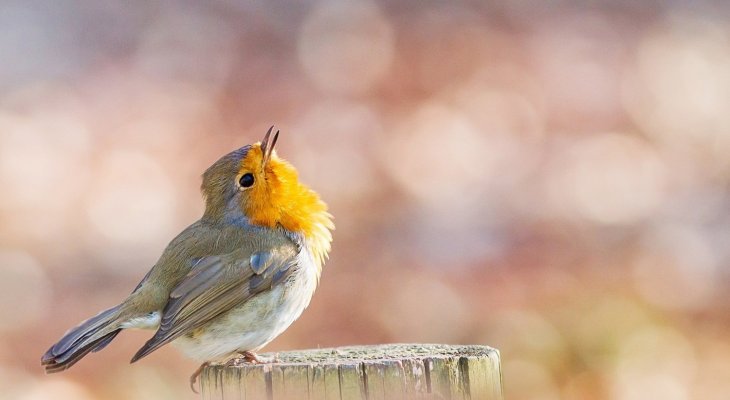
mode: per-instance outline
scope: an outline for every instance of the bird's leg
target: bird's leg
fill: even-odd
[[[259,364],[264,364],[275,363],[279,362],[278,353],[268,357],[262,356],[250,351],[247,351],[242,353],[244,360],[254,363]]]
[[[276,356],[272,357],[266,357],[259,355],[252,351],[242,351],[238,353],[243,357],[243,361],[252,364],[262,364],[273,363],[278,361]]]
[[[226,364],[226,366],[241,366],[245,364],[263,364],[274,363],[279,361],[276,356],[270,357],[266,357],[259,355],[252,351],[239,351],[238,354],[241,358],[233,358],[229,360]]]
[[[245,362],[248,362],[254,364],[260,364],[265,363],[263,359],[254,352],[252,351],[244,351],[239,353],[242,355]]]
[[[197,370],[191,375],[190,380],[190,386],[193,392],[197,394],[199,393],[195,388],[195,383],[205,367],[210,365],[210,362],[203,362]]]

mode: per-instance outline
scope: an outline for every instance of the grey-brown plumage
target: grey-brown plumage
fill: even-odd
[[[217,316],[263,291],[270,289],[297,269],[297,246],[281,232],[270,232],[262,231],[254,235],[237,235],[227,243],[235,246],[235,250],[218,255],[191,258],[194,264],[190,271],[171,291],[164,307],[160,327],[154,337],[145,344],[133,358],[132,362],[136,361],[163,345],[183,334],[192,332]],[[270,261],[265,265],[257,265],[255,270],[250,261],[260,259],[262,253]],[[233,228],[232,232],[239,232],[242,230]],[[225,233],[221,232],[225,243]]]
[[[100,351],[113,340],[120,331],[120,329],[113,330],[102,335],[97,334],[100,330],[107,327],[113,316],[117,313],[119,306],[103,311],[103,312],[81,323],[80,325],[66,333],[64,337],[47,351],[42,358],[42,363],[48,373],[59,372],[69,368],[91,351]]]
[[[137,288],[122,304],[105,311],[74,328],[46,352],[41,361],[47,372],[59,372],[71,366],[90,351],[99,351],[117,335],[125,322],[138,318],[143,319],[149,314],[162,311],[161,325],[158,331],[133,358],[134,362],[179,336],[202,326],[210,320],[256,294],[269,289],[296,269],[298,244],[280,230],[249,226],[243,229],[235,223],[229,224],[218,224],[202,220],[190,226],[170,243],[160,259]],[[268,260],[266,264],[260,264],[263,253]],[[251,265],[252,256],[257,263],[254,270]],[[246,220],[239,220],[237,224],[244,224]]]
[[[157,329],[156,333],[132,358],[133,363],[171,341],[191,357],[204,361],[224,359],[241,352],[253,352],[264,346],[293,322],[307,306],[316,286],[322,259],[329,248],[331,223],[324,204],[315,196],[320,211],[323,215],[312,216],[317,225],[311,229],[321,236],[309,238],[306,230],[299,231],[287,229],[286,222],[291,216],[282,214],[280,221],[270,226],[254,223],[245,211],[254,197],[239,179],[243,174],[251,174],[247,182],[258,195],[275,196],[279,175],[286,176],[287,185],[291,180],[291,166],[272,155],[271,148],[264,152],[258,143],[232,152],[218,160],[204,173],[202,189],[206,202],[205,215],[172,240],[156,263],[132,293],[120,304],[107,310],[71,329],[43,355],[41,362],[48,374],[65,370],[89,353],[103,349],[125,328]],[[248,157],[257,157],[265,162],[254,162]]]

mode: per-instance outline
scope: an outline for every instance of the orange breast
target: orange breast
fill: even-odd
[[[327,211],[327,206],[320,198],[318,194],[299,182],[297,170],[288,162],[280,158],[274,153],[266,165],[262,165],[263,156],[260,143],[253,145],[246,157],[242,160],[239,177],[248,172],[253,173],[257,179],[257,183],[247,190],[243,207],[244,212],[254,224],[270,227],[280,226],[290,231],[303,234],[317,263],[320,268],[329,251],[332,238],[330,230],[334,228],[332,217]]]

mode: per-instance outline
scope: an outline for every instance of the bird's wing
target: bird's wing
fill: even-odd
[[[284,280],[296,269],[297,251],[289,246],[282,246],[271,250],[255,252],[248,257],[235,253],[204,257],[197,260],[191,271],[171,292],[168,302],[162,313],[160,327],[156,333],[133,357],[132,362],[136,361],[177,337],[201,326],[234,307],[243,303],[255,295],[270,289]]]

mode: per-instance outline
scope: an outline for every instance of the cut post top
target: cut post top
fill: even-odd
[[[204,369],[201,380],[204,399],[242,400],[317,399],[337,400],[408,399],[446,399],[497,400],[502,398],[501,374],[499,352],[487,346],[466,345],[410,344],[386,344],[388,345],[354,346],[261,354],[261,356],[275,358],[275,362],[268,364],[252,364],[240,362],[224,364],[214,364]]]

